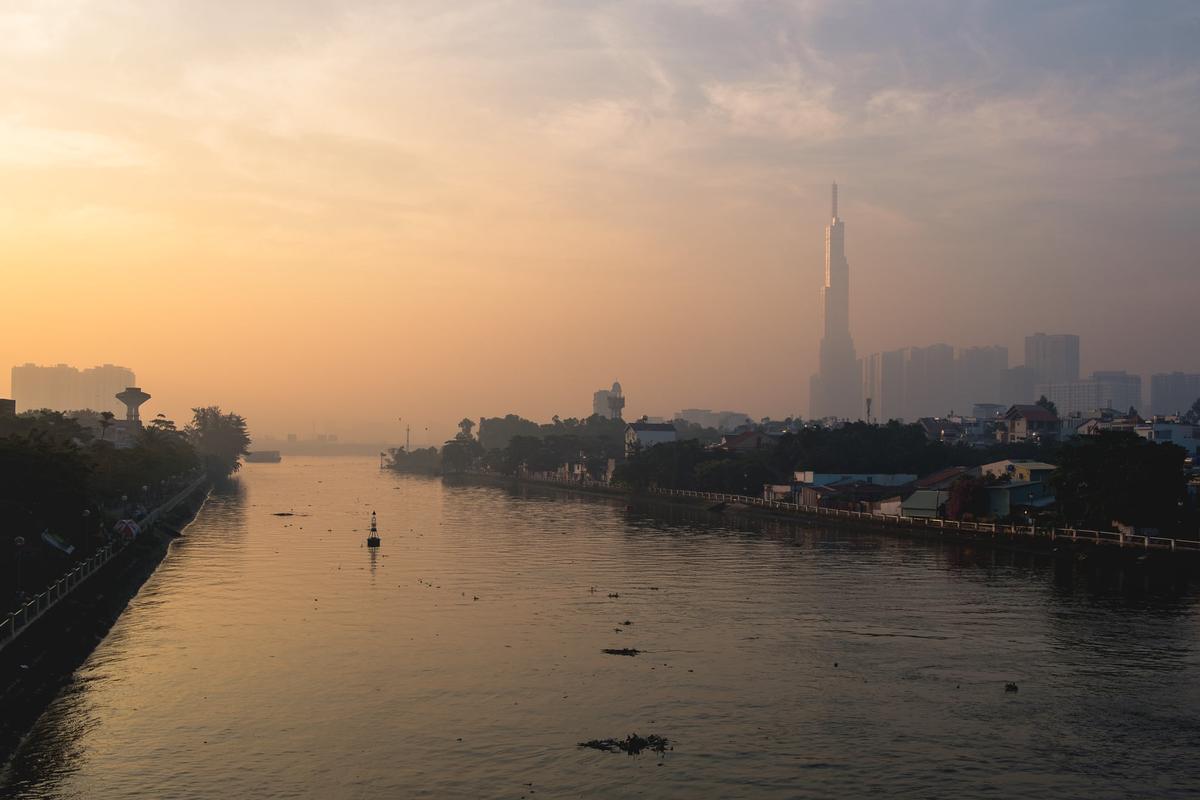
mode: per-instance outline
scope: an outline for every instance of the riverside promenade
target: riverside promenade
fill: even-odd
[[[991,540],[998,544],[1047,543],[1069,542],[1100,547],[1185,554],[1200,556],[1200,539],[1162,537],[1102,530],[1025,526],[882,514],[804,505],[743,495],[652,487],[639,494],[644,496],[692,504],[704,503],[722,506],[721,511],[736,512],[741,511],[914,532],[976,540]],[[577,481],[503,476],[490,473],[459,473],[465,478],[480,478],[487,481],[536,485],[613,496],[638,496],[636,492],[595,481]]]
[[[116,541],[106,545],[27,601],[19,608],[0,619],[0,651],[5,648],[45,614],[78,589],[88,579],[128,547],[129,543]],[[158,520],[173,510],[207,483],[207,476],[200,476],[170,498],[146,514],[138,523],[142,534],[148,532]]]

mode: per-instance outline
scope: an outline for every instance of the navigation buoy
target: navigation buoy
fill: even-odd
[[[380,546],[381,540],[377,533],[377,521],[376,512],[372,511],[370,526],[370,534],[367,541],[368,548],[376,548]]]

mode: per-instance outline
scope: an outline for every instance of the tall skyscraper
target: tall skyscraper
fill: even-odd
[[[1036,383],[1069,382],[1078,381],[1080,376],[1080,341],[1078,336],[1069,334],[1048,335],[1041,332],[1025,338],[1025,365],[1034,371]]]
[[[819,357],[819,371],[810,380],[810,418],[834,417],[860,419],[865,411],[861,406],[862,376],[849,327],[849,267],[844,251],[844,223],[838,216],[838,185],[832,184],[832,219],[826,230],[825,280],[821,295],[822,303],[823,329]]]

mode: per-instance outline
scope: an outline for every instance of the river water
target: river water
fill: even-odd
[[[885,535],[775,522],[723,519],[706,511],[529,490],[443,485],[440,481],[381,472],[373,459],[296,459],[246,466],[234,489],[214,495],[116,625],[42,718],[0,778],[0,794],[37,798],[261,798],[857,797],[1195,797],[1200,787],[1200,623],[1195,586],[1136,567],[1124,569]],[[674,750],[635,756],[578,748],[577,742],[632,733],[668,736]],[[375,553],[363,546],[370,510],[378,511],[383,546]],[[637,648],[637,657],[607,655],[603,648]]]

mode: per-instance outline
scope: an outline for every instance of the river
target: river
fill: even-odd
[[[722,519],[703,510],[571,496],[551,491],[444,485],[438,480],[382,472],[371,458],[294,458],[279,464],[246,464],[235,487],[215,494],[105,639],[38,722],[0,778],[0,794],[34,798],[596,798],[1055,797],[1193,797],[1200,786],[1200,621],[1195,584],[1129,569],[882,534],[782,522]],[[675,749],[636,756],[578,748],[577,742],[632,733],[666,735]],[[364,546],[370,511],[378,511],[383,546],[375,553]],[[637,656],[605,655],[604,648],[636,648]]]

